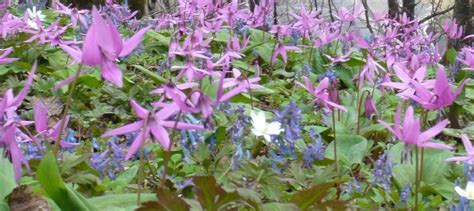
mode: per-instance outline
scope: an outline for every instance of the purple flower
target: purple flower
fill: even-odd
[[[7,57],[13,50],[13,48],[9,47],[11,48],[4,49],[2,54],[0,54],[0,65],[1,65],[13,62],[18,60],[18,58],[7,58]]]
[[[316,160],[323,160],[326,148],[326,146],[322,141],[321,135],[318,133],[313,129],[311,129],[309,133],[311,138],[313,142],[309,144],[304,148],[303,149],[303,153],[304,167],[308,168],[312,167],[313,161]]]
[[[462,134],[461,137],[462,140],[467,154],[466,156],[462,156],[454,157],[446,159],[446,161],[461,161],[471,165],[474,164],[474,149],[468,137],[464,134]]]
[[[93,66],[100,65],[102,77],[106,80],[119,87],[123,87],[122,77],[122,73],[115,62],[120,57],[124,57],[131,53],[140,43],[144,35],[151,27],[147,27],[139,31],[129,39],[125,41],[123,41],[118,31],[109,19],[105,20],[102,17],[95,7],[92,9],[93,22],[88,31],[85,38],[82,51],[66,45],[60,45],[76,62],[87,65]]]
[[[392,173],[393,164],[389,157],[388,158],[387,154],[384,154],[380,156],[378,160],[376,160],[374,168],[372,171],[373,180],[372,183],[374,184],[378,184],[382,186],[386,192],[390,192],[391,187],[391,183]]]
[[[281,126],[284,130],[285,134],[285,139],[291,141],[295,141],[300,138],[301,138],[302,127],[301,122],[301,111],[297,105],[293,102],[291,102],[286,108],[281,111],[275,111],[276,117],[275,116],[275,121],[280,122]]]
[[[400,109],[397,109],[395,116],[395,122],[392,128],[386,123],[379,120],[380,123],[401,141],[404,142],[405,146],[415,146],[423,148],[432,148],[450,150],[454,149],[450,146],[445,144],[440,143],[430,142],[431,139],[440,133],[450,123],[447,119],[440,122],[431,128],[421,133],[421,124],[420,119],[415,117],[413,108],[410,106],[406,109],[404,120],[402,125],[400,119]]]
[[[22,151],[19,147],[17,142],[18,138],[23,139],[27,141],[32,141],[29,137],[23,134],[18,128],[18,126],[26,126],[32,122],[28,122],[20,120],[16,114],[16,111],[20,105],[21,105],[27,94],[31,85],[32,85],[37,66],[35,62],[23,88],[21,90],[15,97],[12,89],[7,90],[4,95],[0,100],[0,133],[3,137],[0,140],[0,144],[5,146],[7,151],[11,158],[14,167],[15,177],[17,183],[21,177],[21,173],[22,169],[21,166],[23,162],[26,166],[28,164],[24,158]]]
[[[444,31],[450,39],[458,39],[462,37],[463,32],[463,28],[462,26],[458,26],[455,19],[451,20],[446,20],[443,25],[442,27]]]
[[[176,129],[197,130],[204,130],[203,126],[167,120],[173,115],[179,111],[179,107],[174,104],[169,104],[158,112],[150,111],[140,106],[136,101],[132,100],[131,105],[137,115],[141,120],[135,122],[109,131],[102,135],[102,137],[108,137],[121,135],[136,131],[140,131],[139,135],[135,138],[125,158],[127,160],[138,151],[140,147],[144,145],[146,140],[150,137],[155,138],[162,146],[166,150],[168,150],[171,143],[169,135],[165,128],[173,128],[176,124]]]
[[[316,88],[313,88],[313,85],[310,79],[306,77],[304,77],[305,81],[305,85],[302,84],[298,82],[296,83],[305,89],[312,94],[315,99],[316,102],[321,103],[327,108],[332,109],[336,108],[345,112],[347,112],[347,109],[342,106],[337,104],[334,102],[330,100],[329,92],[328,87],[329,89],[329,84],[330,82],[328,77],[324,78],[318,85]]]
[[[426,109],[435,110],[440,109],[444,107],[449,106],[453,104],[457,97],[462,91],[465,84],[471,80],[469,79],[464,80],[458,88],[454,92],[451,90],[451,86],[445,72],[444,67],[440,66],[437,72],[434,87],[433,93],[429,91],[427,87],[426,87],[421,84],[414,82],[414,85],[416,90],[416,94],[407,95],[407,96],[421,104],[422,107]]]

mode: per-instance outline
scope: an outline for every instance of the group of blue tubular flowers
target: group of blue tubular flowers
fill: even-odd
[[[32,142],[25,142],[27,143],[20,144],[20,146],[23,150],[25,153],[25,158],[27,161],[34,160],[40,160],[43,156],[41,151],[39,150],[45,151],[46,147],[43,142],[40,146],[42,148],[40,148]],[[73,144],[77,144],[78,142],[77,138],[75,136],[75,131],[68,127],[66,137],[64,141]],[[75,148],[74,146],[70,147],[61,148],[61,152],[73,152]]]

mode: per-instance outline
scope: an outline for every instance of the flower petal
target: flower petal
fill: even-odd
[[[123,48],[119,55],[119,57],[123,57],[129,55],[140,43],[143,37],[148,30],[152,28],[150,27],[146,27],[137,32],[137,33],[130,38],[124,42]]]
[[[126,125],[109,131],[103,134],[101,137],[107,137],[121,135],[136,131],[143,127],[143,120],[139,121],[129,124]]]
[[[123,85],[122,76],[122,72],[121,71],[116,64],[112,61],[111,61],[108,60],[101,64],[101,74],[104,79],[119,87],[122,87]]]

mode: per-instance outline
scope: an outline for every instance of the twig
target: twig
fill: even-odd
[[[369,14],[369,9],[370,9],[367,3],[367,0],[363,0],[361,1],[365,10],[364,12],[366,20],[366,25],[369,30],[371,34],[374,34],[372,27],[370,23]]]
[[[434,13],[433,13],[430,15],[426,17],[419,21],[420,24],[425,22],[437,16],[445,14],[449,12],[454,9],[454,6],[451,7],[443,11],[438,12]]]

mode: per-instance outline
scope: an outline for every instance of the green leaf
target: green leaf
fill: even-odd
[[[154,81],[157,83],[161,84],[166,82],[167,80],[164,78],[151,71],[140,65],[134,65],[132,66],[141,71],[148,76]]]
[[[230,203],[235,202],[240,200],[240,196],[236,191],[228,192],[221,188],[216,182],[215,178],[212,176],[197,176],[192,179],[195,185],[197,198],[203,208],[207,210],[213,211],[222,209]]]
[[[92,204],[99,210],[134,210],[138,207],[137,204],[137,194],[133,193],[135,194],[114,194],[97,197],[92,198],[88,199],[88,202]],[[141,194],[141,201],[144,202],[150,201],[152,200],[156,200],[156,195],[147,193],[145,194]]]
[[[146,34],[148,36],[149,36],[158,41],[159,44],[163,46],[168,46],[170,42],[170,38],[163,35],[154,30],[148,30]]]
[[[0,211],[8,211],[9,209],[8,204],[5,203],[0,201]]]
[[[297,205],[301,210],[305,210],[314,204],[316,204],[321,201],[322,201],[329,191],[329,189],[334,185],[330,183],[322,183],[324,184],[319,184],[312,187],[308,189],[306,189],[299,191],[291,196],[290,201],[291,202]]]
[[[0,188],[0,201],[2,201],[7,195],[11,193],[11,192],[17,185],[15,181],[13,165],[6,159],[2,157],[4,156],[0,156]],[[0,151],[0,155],[4,154],[3,153],[1,149]]]
[[[349,165],[357,163],[361,163],[365,155],[367,154],[370,147],[367,140],[364,137],[356,135],[336,134],[337,146],[337,151],[338,159],[345,161]],[[326,158],[330,159],[334,159],[334,142],[331,142],[328,146],[325,155]]]
[[[446,180],[446,177],[449,172],[449,163],[444,160],[453,156],[453,152],[445,150],[431,149],[426,148],[424,152],[423,171],[421,181],[426,187],[425,191],[441,194],[443,197],[450,198],[454,188],[454,184]],[[393,169],[393,177],[398,185],[402,187],[405,185],[414,185],[415,183],[415,150],[410,154],[414,157],[410,158],[402,164],[395,165]],[[390,159],[395,162],[400,162],[402,153],[404,150],[404,143],[398,143],[389,150]],[[421,158],[421,150],[418,151]]]
[[[452,48],[449,48],[446,53],[445,56],[446,59],[449,63],[454,64],[456,61],[457,53],[456,49]]]
[[[261,208],[262,211],[283,211],[281,210],[288,211],[299,211],[298,206],[294,205],[296,204],[288,203],[269,203],[262,205]]]
[[[136,164],[118,176],[115,180],[111,182],[110,187],[114,192],[122,192],[124,188],[128,186],[133,180],[136,176],[138,172],[138,167]]]
[[[44,189],[48,196],[63,210],[96,210],[96,208],[89,204],[83,196],[76,192],[72,189],[66,186],[63,181],[60,174],[56,159],[51,150],[42,160],[38,168],[37,173],[37,178],[41,185]]]

